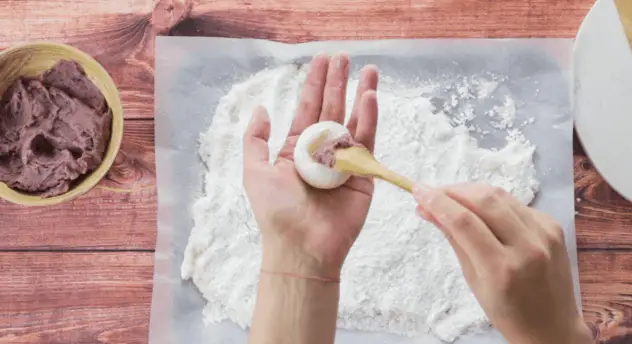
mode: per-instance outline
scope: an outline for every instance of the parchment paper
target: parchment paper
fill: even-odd
[[[574,219],[574,201],[572,147],[572,125],[570,67],[571,40],[547,39],[500,40],[409,40],[318,42],[295,45],[244,39],[158,37],[156,41],[156,77],[155,81],[156,109],[156,152],[159,205],[158,216],[158,238],[155,257],[155,273],[149,339],[150,344],[192,344],[247,343],[247,332],[229,322],[205,326],[202,317],[204,301],[193,284],[180,280],[180,267],[192,224],[191,206],[202,190],[202,177],[205,170],[197,154],[199,134],[208,128],[218,100],[237,82],[243,81],[261,69],[289,63],[306,62],[315,54],[322,51],[333,53],[343,50],[351,55],[353,73],[366,63],[377,64],[382,75],[410,83],[434,78],[448,83],[459,78],[489,73],[506,77],[502,92],[509,92],[516,101],[518,108],[516,124],[534,116],[536,122],[523,130],[527,138],[537,146],[535,161],[542,188],[533,205],[555,217],[564,227],[573,270],[577,300],[579,296]],[[339,330],[335,343],[350,344],[392,343],[399,344],[424,343],[441,343],[432,337],[408,338],[385,334]],[[493,332],[460,339],[457,344],[504,343],[499,333]],[[505,133],[498,133],[481,142],[485,147],[501,143]]]

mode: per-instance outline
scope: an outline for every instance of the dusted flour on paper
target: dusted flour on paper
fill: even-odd
[[[443,340],[452,341],[460,335],[486,330],[489,326],[485,315],[465,282],[455,254],[439,230],[416,215],[414,198],[391,185],[376,180],[375,195],[363,230],[350,252],[343,268],[338,326],[342,328],[386,332],[409,336],[431,333]],[[254,307],[261,255],[259,232],[242,186],[242,136],[256,104],[263,104],[270,114],[272,126],[270,141],[271,161],[275,160],[291,124],[298,101],[299,91],[306,72],[304,67],[289,65],[261,71],[246,81],[236,85],[220,101],[209,129],[200,137],[200,154],[207,167],[203,196],[194,204],[194,225],[185,254],[181,278],[192,280],[208,302],[204,310],[205,321],[212,323],[229,320],[243,327],[249,327]],[[449,114],[428,97],[438,86],[427,83],[403,86],[386,76],[381,79],[378,94],[380,116],[376,144],[376,158],[386,166],[418,182],[436,186],[469,181],[485,183],[504,188],[526,205],[533,199],[538,187],[533,160],[534,147],[520,133],[520,126],[507,123],[515,118],[515,105],[512,98],[502,99],[495,109],[499,127],[510,128],[503,148],[481,149],[469,132],[483,133],[481,129],[469,123],[476,117],[471,109]],[[473,89],[468,92],[459,91],[452,107],[464,99],[470,102],[489,97],[498,86],[493,80],[476,80],[460,86]],[[358,80],[351,78],[349,88],[355,90]],[[349,110],[353,102],[353,90],[347,100]]]

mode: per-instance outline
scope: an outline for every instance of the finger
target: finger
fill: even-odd
[[[269,150],[268,141],[270,134],[271,127],[269,117],[265,108],[261,106],[255,107],[255,109],[244,135],[243,141],[244,157],[244,165],[248,165],[262,163],[268,163],[269,157]]]
[[[456,242],[455,242],[453,236],[446,236],[446,238],[454,250],[457,257],[461,265],[465,277],[467,281],[472,283],[475,281],[476,271],[470,260],[466,254],[461,246]],[[434,220],[422,207],[418,207],[417,210],[420,216],[426,220],[430,222],[434,222]]]
[[[529,228],[514,208],[514,201],[513,197],[500,188],[497,188],[482,184],[468,183],[454,185],[443,188],[446,194],[471,211],[484,221],[498,239],[505,245],[514,245],[519,244],[531,235]]]
[[[376,66],[372,65],[366,65],[360,72],[360,76],[355,98],[354,106],[352,110],[351,115],[347,127],[352,136],[355,136],[358,119],[361,110],[360,107],[361,103],[360,102],[362,96],[366,91],[371,90],[376,90],[378,82],[378,70]]]
[[[341,53],[332,58],[328,71],[324,92],[320,121],[334,121],[342,124],[344,122],[345,114],[346,91],[347,87],[349,71],[349,58],[347,54]]]
[[[499,197],[501,197],[504,202],[513,209],[517,216],[524,222],[527,227],[531,227],[533,225],[537,223],[532,213],[531,208],[523,204],[515,197],[501,188],[497,188],[495,190]]]
[[[537,224],[537,227],[542,229],[540,237],[544,243],[550,247],[565,247],[566,243],[564,229],[559,222],[549,215],[532,208],[527,207],[527,211],[532,215],[533,222]],[[567,253],[564,248],[564,253]]]
[[[355,131],[354,140],[363,145],[372,152],[374,151],[375,143],[375,139],[378,121],[378,110],[377,95],[374,90],[369,90],[362,95],[359,101],[358,119],[357,128]]]
[[[310,64],[309,70],[307,74],[306,78],[302,87],[299,104],[295,118],[290,129],[289,136],[299,135],[306,128],[312,124],[318,122],[322,107],[324,90],[330,61],[328,55],[321,54],[314,57]]]
[[[420,206],[429,216],[430,221],[443,231],[450,241],[461,247],[465,254],[474,266],[487,266],[491,262],[497,261],[501,255],[503,248],[502,244],[498,240],[491,231],[479,217],[450,197],[440,189],[426,188],[422,188],[416,190],[414,195]]]
[[[466,282],[473,283],[478,279],[476,278],[479,274],[475,266],[473,265],[471,260],[460,245],[459,243],[455,241],[453,237],[446,237],[448,241],[453,249],[461,266]]]
[[[294,151],[296,147],[296,144],[298,140],[298,136],[289,136],[286,140],[283,146],[279,152],[277,156],[277,160],[275,163],[280,161],[282,159],[292,161],[294,160]]]

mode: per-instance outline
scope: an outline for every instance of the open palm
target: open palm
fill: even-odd
[[[296,142],[302,131],[310,125],[320,121],[335,121],[342,124],[345,116],[345,102],[349,68],[349,58],[343,54],[330,58],[324,54],[314,58],[302,90],[299,107],[286,142],[274,164],[269,165],[269,150],[267,141],[270,134],[270,124],[265,108],[257,108],[244,138],[244,186],[261,231],[264,250],[264,265],[266,265],[266,256],[284,257],[283,253],[270,251],[287,251],[301,259],[297,266],[287,266],[288,270],[301,270],[306,265],[310,267],[310,273],[324,274],[329,276],[338,274],[346,256],[364,224],[373,194],[373,182],[370,178],[352,177],[342,187],[332,190],[318,190],[304,183],[294,167],[293,154]],[[374,146],[377,118],[377,107],[376,90],[378,77],[376,68],[368,65],[362,71],[348,128],[355,140],[372,150]]]

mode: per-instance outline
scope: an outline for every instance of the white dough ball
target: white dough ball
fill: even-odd
[[[347,181],[350,175],[345,173],[340,172],[319,163],[314,160],[310,151],[310,145],[324,133],[327,133],[326,141],[336,139],[350,134],[346,127],[336,122],[330,121],[322,121],[314,124],[305,129],[298,138],[294,152],[294,160],[296,169],[304,181],[308,184],[316,188],[323,189],[333,189],[339,187]]]

